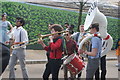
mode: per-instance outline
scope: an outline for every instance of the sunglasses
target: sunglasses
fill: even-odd
[[[65,36],[68,36],[68,34],[65,34]]]
[[[16,22],[20,22],[22,20],[16,20]]]
[[[89,27],[89,29],[95,28],[93,27]]]

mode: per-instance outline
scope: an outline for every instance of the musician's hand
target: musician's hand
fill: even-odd
[[[50,42],[53,42],[53,36],[49,36]]]
[[[9,30],[6,34],[8,35],[10,32]]]
[[[78,54],[82,54],[86,51],[83,51],[81,48],[79,51],[78,49]]]
[[[42,45],[44,49],[46,46],[43,41],[42,39],[38,39],[38,43]]]
[[[62,52],[63,55],[66,53]]]
[[[5,43],[6,45],[10,45],[8,44],[11,42],[7,41]]]
[[[38,43],[41,44],[43,44],[43,40],[42,39],[38,39]]]
[[[53,36],[49,36],[49,39],[53,39]]]

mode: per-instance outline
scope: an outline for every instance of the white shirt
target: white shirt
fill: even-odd
[[[28,35],[26,30],[21,26],[17,28],[16,25],[14,28],[13,37],[15,40],[15,42],[19,42],[23,42],[28,43]],[[25,46],[21,48],[26,48],[26,46]],[[21,36],[21,41],[20,40],[20,34]],[[20,45],[15,45],[18,46]]]
[[[85,36],[89,36],[89,33],[87,33],[84,35],[84,33],[77,32],[75,33],[71,36],[75,39],[73,40],[76,40],[77,34],[80,33],[77,41],[77,45],[79,45],[83,36],[87,37]]]
[[[83,35],[81,32],[80,35],[79,34],[77,45],[79,45]]]
[[[80,41],[82,39],[82,37],[80,32],[77,32],[72,35],[73,38],[74,38],[75,41],[78,33],[79,34],[78,38],[77,38],[78,40],[77,40],[77,45],[79,45]],[[79,33],[80,33],[80,34]]]

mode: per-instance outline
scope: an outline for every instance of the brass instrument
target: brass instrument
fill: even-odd
[[[109,44],[104,48],[103,46],[101,52],[101,56],[103,56],[107,54],[109,50],[110,52],[111,49],[113,44],[113,40],[111,36],[109,36],[111,35],[107,33],[107,29],[108,23],[106,16],[101,12],[100,12],[98,8],[97,1],[94,1],[91,6],[91,8],[90,8],[86,17],[84,25],[84,29],[87,30],[90,26],[91,24],[98,23],[99,25],[99,34],[92,34],[83,39],[80,43],[79,46],[78,50],[82,49],[82,47],[85,42],[86,41],[95,36],[98,36],[102,38],[103,40],[101,41],[105,40],[105,43]],[[104,45],[103,42],[102,45]]]
[[[49,34],[44,35],[38,34],[38,36],[39,38],[33,39],[25,42],[21,42],[18,44],[12,45],[11,48],[13,49],[17,49],[21,47],[25,47],[23,46],[34,44],[38,42],[38,39],[39,39],[43,40],[43,38],[44,38],[57,34],[61,33],[65,33],[69,31],[60,31],[62,32],[58,32]],[[15,45],[19,45],[22,44],[21,46],[14,47]],[[45,40],[46,40],[45,38],[44,41]],[[30,42],[32,43],[29,43]],[[27,43],[28,43],[28,44],[27,45]]]
[[[85,41],[81,49],[85,51],[87,50],[89,49],[87,49],[90,44],[90,41],[88,40],[86,41]],[[82,37],[79,42],[80,43],[83,39],[87,37],[89,33],[87,32],[86,31],[87,34],[83,36]]]

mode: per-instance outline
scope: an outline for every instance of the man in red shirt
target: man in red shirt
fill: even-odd
[[[56,34],[55,34],[49,37],[50,41],[50,42],[49,46],[46,46],[42,40],[38,40],[38,44],[39,42],[43,47],[45,50],[50,52],[49,59],[48,63],[46,64],[46,68],[44,72],[43,77],[44,80],[48,80],[50,74],[52,74],[52,80],[58,80],[59,70],[61,66],[62,61],[61,61],[63,49],[63,45],[62,41],[63,41],[60,33]],[[51,27],[51,33],[54,33],[59,32],[63,30],[62,26],[57,24],[53,24]]]

